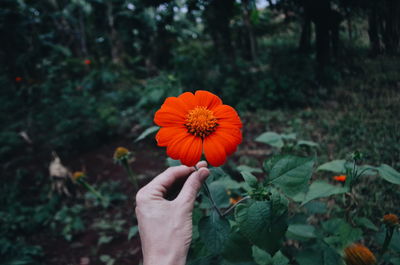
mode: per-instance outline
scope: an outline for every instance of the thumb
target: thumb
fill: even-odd
[[[199,170],[194,172],[189,176],[176,200],[183,203],[192,205],[193,206],[194,202],[196,198],[197,194],[206,178],[209,176],[209,170],[206,168],[200,168]]]

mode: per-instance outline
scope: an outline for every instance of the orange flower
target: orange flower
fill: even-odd
[[[345,182],[346,180],[346,176],[344,175],[340,175],[338,176],[334,176],[333,179],[340,182]]]
[[[232,196],[230,199],[230,204],[232,204],[232,205],[237,203],[244,198],[240,196],[238,196],[234,198]]]
[[[15,76],[15,81],[18,83],[22,81],[22,77],[17,76],[16,78]]]
[[[366,247],[360,244],[354,244],[344,249],[345,254],[344,258],[347,265],[371,265],[376,264],[376,259],[373,253]]]
[[[242,125],[241,121],[235,109],[227,105],[223,105],[221,99],[215,95],[207,91],[198,90],[195,94],[188,92],[182,94],[178,97],[168,97],[155,115],[154,122],[161,127],[156,136],[158,146],[167,147],[167,153],[171,158],[180,160],[182,164],[189,166],[194,166],[200,159],[203,152],[206,158],[211,165],[216,167],[225,163],[227,155],[234,153],[242,140],[242,135],[241,131]]]
[[[383,216],[383,223],[389,226],[394,226],[398,224],[399,224],[399,219],[397,215],[393,214],[387,214]]]
[[[123,147],[120,147],[116,148],[113,156],[115,160],[119,160],[128,158],[128,156],[130,152],[127,148]]]
[[[74,181],[78,181],[78,180],[83,178],[87,175],[83,172],[81,171],[77,171],[73,173],[72,178]]]
[[[85,65],[90,65],[91,64],[91,60],[89,59],[85,59],[84,62]]]

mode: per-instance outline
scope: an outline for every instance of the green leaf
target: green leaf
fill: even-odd
[[[229,235],[229,239],[227,240],[222,254],[225,259],[229,261],[234,262],[251,261],[252,259],[252,247],[249,241],[242,234],[238,232],[234,232]]]
[[[268,201],[253,201],[246,204],[239,204],[235,210],[235,218],[239,226],[240,231],[255,245],[267,251],[271,254],[273,254],[279,250],[281,246],[282,240],[287,228],[286,217],[286,213],[279,216],[274,216],[274,212],[271,208],[271,203]],[[276,212],[283,212],[278,208]]]
[[[334,160],[329,162],[328,162],[321,165],[317,168],[317,171],[326,171],[342,174],[346,173],[346,167],[345,169],[346,160]]]
[[[208,185],[209,187],[210,192],[218,208],[226,208],[230,206],[229,197],[229,196],[227,193],[227,189],[225,185],[219,181],[215,181]]]
[[[261,249],[256,246],[253,246],[252,249],[252,254],[255,262],[260,265],[267,265],[271,264],[272,260],[272,259],[271,255],[267,252]]]
[[[225,242],[229,239],[230,227],[228,220],[220,217],[216,211],[212,211],[211,215],[200,220],[198,228],[199,228],[200,238],[204,243],[207,248],[211,253],[218,254],[222,252],[224,248]]]
[[[346,192],[349,190],[345,187],[335,186],[328,183],[324,181],[315,181],[310,185],[309,189],[306,194],[302,204],[303,205],[314,199],[326,197],[336,194],[341,194]]]
[[[129,240],[137,234],[138,230],[138,226],[132,226],[129,230],[128,236],[128,240]]]
[[[288,155],[279,158],[273,165],[269,173],[269,177],[268,181],[281,189],[289,196],[293,196],[302,191],[306,188],[308,182],[312,174],[314,162],[313,158],[306,158]]]
[[[160,128],[161,127],[156,126],[152,126],[150,127],[145,130],[136,138],[134,142],[138,142],[138,141],[142,140],[153,133],[157,132]]]
[[[274,132],[265,132],[256,138],[255,141],[268,144],[274,147],[278,148],[282,148],[284,145],[281,135],[278,134]]]
[[[387,181],[392,183],[400,185],[400,173],[388,165],[384,164],[383,164],[376,168],[378,171],[380,176]]]
[[[279,251],[273,256],[272,261],[272,265],[287,265],[289,263],[289,259],[285,256],[283,255],[281,251]]]
[[[309,239],[316,238],[315,229],[315,227],[311,225],[303,224],[293,224],[289,225],[286,235],[289,238],[300,240],[305,239]]]
[[[106,244],[112,241],[113,237],[114,236],[101,235],[99,239],[98,240],[98,244],[99,246],[103,244]]]
[[[246,165],[241,165],[237,167],[237,170],[240,172],[244,172],[257,173],[261,173],[263,172],[262,169],[253,167],[250,167]]]
[[[252,188],[257,188],[258,186],[258,182],[256,177],[249,172],[241,172],[242,175],[246,183]]]
[[[354,220],[357,225],[362,226],[366,228],[374,231],[378,231],[378,227],[373,224],[371,220],[365,217],[360,217],[362,218],[355,218],[355,220]]]
[[[338,218],[334,218],[329,220],[322,223],[322,228],[332,236],[325,237],[324,241],[329,244],[337,248],[341,249],[345,247],[351,243],[356,241],[360,239],[362,235],[362,230],[358,228],[353,227],[342,219]]]
[[[315,148],[319,147],[319,144],[312,141],[300,140],[297,143],[298,146],[307,146]]]
[[[181,164],[182,163],[178,160],[175,160],[171,158],[168,157],[167,160],[167,165],[170,167],[176,166],[180,166]]]

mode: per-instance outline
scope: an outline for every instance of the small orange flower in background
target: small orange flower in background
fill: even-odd
[[[17,82],[18,83],[22,81],[22,77],[17,76],[16,78],[15,76],[15,82]]]
[[[90,65],[91,64],[91,60],[89,59],[85,59],[84,62],[85,65]]]
[[[346,263],[346,265],[371,265],[376,264],[376,259],[373,253],[366,247],[360,244],[354,244],[344,249],[344,259]]]
[[[232,204],[232,205],[237,203],[244,198],[240,196],[238,196],[234,198],[232,196],[230,199],[230,204]]]
[[[340,182],[345,182],[346,180],[346,176],[344,175],[340,175],[338,176],[334,176],[333,179]]]
[[[233,154],[242,140],[242,135],[241,131],[242,125],[241,121],[235,109],[227,105],[222,104],[222,100],[217,96],[207,91],[198,90],[194,93],[186,92],[177,97],[168,97],[155,115],[154,122],[161,127],[156,136],[158,146],[167,147],[167,155],[173,159],[180,160],[182,164],[189,166],[194,166],[200,159],[203,151],[208,162],[213,166],[217,167],[225,163],[227,156]]]
[[[130,152],[127,148],[123,147],[118,147],[117,149],[116,147],[113,157],[115,160],[119,160],[123,159],[128,158],[128,157],[130,153]]]
[[[397,215],[393,214],[387,214],[383,216],[383,223],[389,226],[395,226],[399,224],[399,219]]]
[[[354,244],[344,249],[345,254],[344,258],[346,263],[346,265],[372,265],[376,264],[376,259],[373,253],[366,247],[361,244]]]
[[[75,182],[76,181],[85,177],[87,175],[83,172],[81,171],[77,171],[73,173],[72,178]]]

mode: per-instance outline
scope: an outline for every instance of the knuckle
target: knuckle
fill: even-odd
[[[147,201],[147,196],[145,190],[142,189],[138,191],[136,195],[136,203],[137,207],[139,207],[144,203]]]

